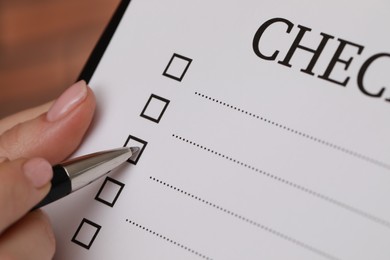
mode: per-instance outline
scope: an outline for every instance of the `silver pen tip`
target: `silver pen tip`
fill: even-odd
[[[72,192],[83,187],[117,167],[128,160],[132,160],[136,159],[139,154],[140,148],[138,147],[123,147],[117,149],[99,152],[92,154],[87,155],[77,158],[71,160],[60,164],[66,168],[67,173],[71,180]]]
[[[138,147],[131,147],[129,148],[133,154],[138,153],[140,150],[140,148]]]
[[[138,156],[141,149],[138,147],[131,147],[129,148],[132,154],[131,157],[128,158],[133,161],[138,157]]]

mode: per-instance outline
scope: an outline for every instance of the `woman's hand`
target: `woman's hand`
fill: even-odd
[[[38,210],[30,212],[33,207],[45,197],[49,190],[52,173],[51,165],[58,163],[68,157],[79,145],[92,119],[95,107],[95,100],[93,94],[84,81],[80,81],[69,88],[54,102],[13,115],[0,121],[0,259],[51,259],[55,251],[55,239],[48,219],[42,211]]]

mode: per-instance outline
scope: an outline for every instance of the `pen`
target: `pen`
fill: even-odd
[[[33,210],[39,208],[66,196],[71,193],[89,184],[103,176],[129,159],[133,156],[136,156],[139,149],[138,147],[125,147],[112,150],[104,151],[91,154],[76,158],[53,166],[53,177],[51,182],[52,186],[47,196],[33,208]]]

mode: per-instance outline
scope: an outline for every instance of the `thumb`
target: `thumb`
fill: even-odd
[[[55,164],[69,156],[78,146],[88,128],[93,117],[95,106],[95,101],[94,96],[91,90],[84,81],[80,81],[69,88],[54,102],[48,112],[41,115],[33,119],[23,122],[26,117],[25,113],[19,113],[6,120],[7,125],[12,125],[9,129],[0,135],[0,157],[6,157],[10,159],[39,157],[46,158],[50,163]],[[14,126],[11,122],[15,122]]]
[[[28,212],[46,196],[50,189],[50,180],[52,179],[53,173],[52,168],[49,162],[40,158],[35,158],[31,159],[20,159],[13,161],[7,161],[0,164],[0,213],[0,234],[11,225],[18,220]]]

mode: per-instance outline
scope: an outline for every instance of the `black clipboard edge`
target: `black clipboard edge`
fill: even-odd
[[[114,14],[102,34],[89,57],[78,78],[78,80],[84,80],[88,83],[92,77],[99,63],[115,32],[127,8],[131,1],[132,0],[122,0],[118,6]]]

